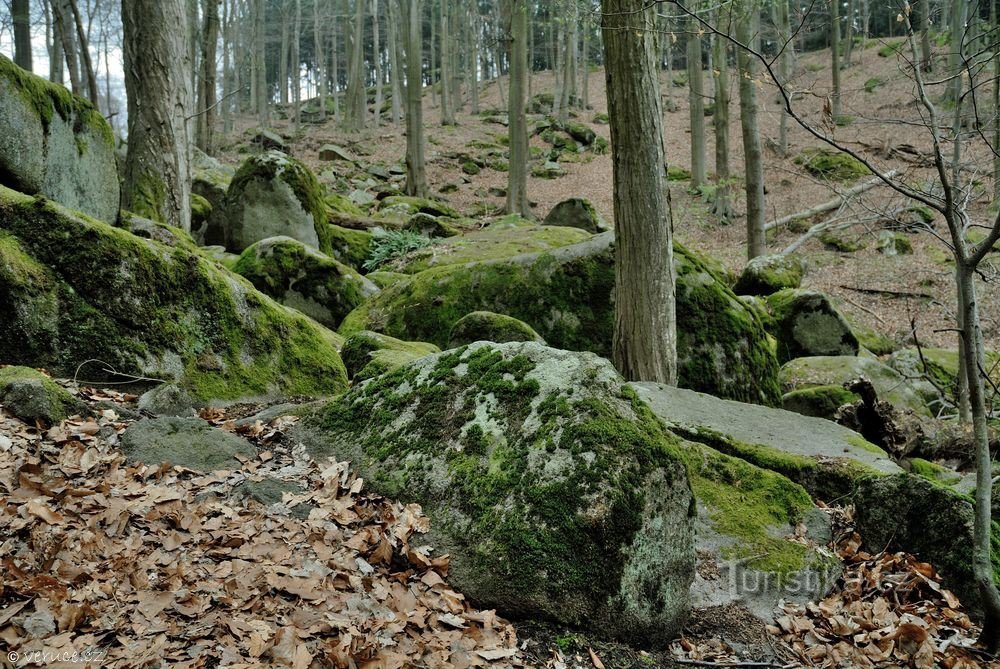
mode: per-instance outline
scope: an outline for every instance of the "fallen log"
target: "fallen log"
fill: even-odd
[[[769,230],[786,225],[791,222],[810,217],[836,209],[850,198],[884,183],[880,177],[874,177],[867,181],[842,192],[831,200],[807,209],[780,218],[766,224],[764,230]],[[895,169],[885,174],[885,178],[892,178],[898,173]]]

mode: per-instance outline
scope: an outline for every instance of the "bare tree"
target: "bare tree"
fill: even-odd
[[[689,94],[691,151],[691,187],[699,190],[706,180],[706,167],[705,163],[706,141],[705,134],[704,89],[701,34],[703,30],[697,22],[690,20],[686,40],[686,54]]]
[[[737,61],[740,72],[739,87],[741,130],[744,153],[745,186],[747,209],[746,222],[748,242],[748,259],[766,254],[763,163],[762,149],[758,124],[758,107],[756,85],[757,67],[748,50],[737,49]],[[759,12],[755,3],[751,2],[743,8],[736,22],[736,39],[742,44],[754,44],[758,36]]]
[[[213,137],[216,115],[216,82],[217,60],[216,55],[219,32],[219,0],[204,0],[204,16],[202,33],[200,42],[201,54],[201,74],[198,80],[198,109],[199,113],[196,131],[197,144],[201,150],[209,154],[214,153]]]
[[[531,213],[527,195],[528,141],[525,111],[526,101],[525,97],[528,65],[527,49],[528,43],[528,15],[527,0],[509,0],[511,24],[509,42],[510,64],[510,87],[508,100],[509,160],[507,204],[507,212],[531,218]]]
[[[642,0],[602,0],[604,45],[613,164],[614,210],[616,234],[615,322],[612,355],[615,366],[625,378],[675,384],[677,379],[675,289],[672,241],[672,218],[666,181],[655,33],[656,19],[652,4]]]
[[[12,0],[11,9],[13,23],[15,48],[14,61],[17,65],[30,72],[32,68],[32,59],[30,13],[30,0]]]
[[[406,120],[407,138],[406,166],[407,170],[406,191],[408,195],[427,196],[427,187],[424,152],[422,98],[423,94],[422,67],[421,9],[420,0],[408,0],[407,23],[407,45],[406,49],[407,69],[406,94],[407,98]]]
[[[128,149],[123,172],[123,209],[190,231],[190,181],[188,121],[185,115],[191,104],[187,20],[185,0],[122,0],[125,82],[128,95]]]

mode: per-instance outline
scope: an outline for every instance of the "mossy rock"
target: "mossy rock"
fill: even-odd
[[[552,160],[547,160],[542,165],[538,165],[532,168],[531,173],[532,177],[547,179],[555,179],[566,175],[567,171],[557,162]]]
[[[409,253],[386,264],[387,268],[411,275],[431,268],[489,260],[510,258],[521,254],[545,251],[570,245],[587,239],[591,236],[581,229],[540,225],[515,216],[508,216],[493,223],[486,228],[460,236],[455,236]]]
[[[199,245],[214,245],[225,246],[227,221],[225,213],[225,201],[227,192],[235,172],[233,168],[205,154],[193,147],[191,168],[192,176],[192,226],[191,235]],[[207,217],[195,216],[195,195],[207,201],[211,208]]]
[[[851,181],[871,173],[868,168],[855,158],[845,153],[825,148],[810,147],[803,150],[795,159],[795,163],[801,165],[811,174],[815,176],[840,181]]]
[[[449,582],[472,601],[510,617],[542,619],[586,628],[598,635],[646,646],[664,647],[681,628],[694,572],[691,488],[676,438],[665,431],[607,361],[592,354],[560,351],[532,343],[477,344],[424,358],[357,387],[298,424],[290,436],[316,456],[350,460],[374,491],[402,501],[419,503],[432,521],[426,542],[451,556]]]
[[[777,340],[777,354],[779,362],[786,362],[792,359],[806,356],[857,355],[859,351],[859,344],[847,321],[836,309],[828,297],[822,293],[798,289],[785,289],[768,296],[766,303],[771,316],[771,331]]]
[[[475,311],[464,316],[455,323],[450,332],[448,347],[453,348],[479,341],[485,341],[498,343],[517,342],[533,342],[544,344],[544,340],[527,324],[515,318],[508,316],[487,311]]]
[[[469,160],[462,163],[461,169],[464,174],[472,176],[480,174],[481,168],[476,162]]]
[[[396,284],[411,279],[410,275],[402,273],[380,270],[366,274],[368,279],[374,283],[380,288],[384,289]]]
[[[331,223],[335,223],[336,219],[330,216],[340,217],[355,218],[361,219],[367,217],[367,211],[347,197],[341,194],[329,194],[324,197],[323,201],[327,208],[328,212],[328,219]]]
[[[682,181],[687,181],[691,179],[691,172],[684,168],[674,165],[670,165],[667,169],[667,180],[671,182]]]
[[[590,233],[599,233],[609,231],[611,228],[588,199],[580,198],[570,198],[559,203],[552,208],[544,220],[544,225],[549,226],[568,227],[580,229]]]
[[[914,348],[906,348],[893,353],[886,363],[921,390],[932,412],[936,414],[938,409],[942,408],[940,395],[936,391],[921,384],[921,379],[929,377],[928,385],[937,385],[952,401],[957,393],[959,365],[958,351],[953,349],[923,348],[919,352]],[[985,366],[990,374],[993,383],[1000,385],[1000,354],[987,350],[986,355]],[[1000,397],[994,397],[988,392],[987,399],[992,398],[994,409],[1000,409]]]
[[[177,383],[198,400],[227,399],[275,394],[331,395],[346,387],[346,375],[335,346],[335,335],[309,319],[278,304],[199,252],[142,238],[68,210],[54,203],[0,188],[0,311],[8,316],[0,321],[0,360],[49,369],[57,374],[74,375],[85,360],[100,360],[102,364],[84,366],[79,376],[91,380],[122,380],[101,372],[107,366],[125,374],[159,378]]]
[[[406,340],[429,341],[446,348],[451,329],[462,316],[475,311],[494,311],[525,321],[552,346],[569,350],[588,350],[610,358],[614,318],[614,242],[612,233],[602,233],[579,243],[539,253],[527,253],[502,259],[447,265],[419,272],[408,282],[393,285],[349,315],[340,330],[346,336],[361,330],[373,330]],[[778,404],[777,362],[760,318],[731,292],[727,283],[707,260],[676,243],[674,256],[677,281],[678,360],[680,385],[732,399],[770,404]]]
[[[192,229],[197,229],[207,225],[213,212],[212,204],[205,198],[195,193],[191,193],[191,221]]]
[[[421,235],[432,238],[444,238],[459,236],[459,231],[445,219],[419,212],[411,216],[402,229]]]
[[[378,287],[353,269],[289,237],[274,237],[256,243],[244,251],[232,270],[247,279],[259,290],[285,305],[296,309],[328,327],[336,328],[349,312],[379,292]]]
[[[117,221],[121,195],[114,138],[111,127],[90,102],[71,94],[64,86],[51,83],[24,70],[0,54],[0,183],[27,194],[39,194],[108,223]]]
[[[14,415],[24,421],[33,424],[36,420],[46,425],[55,424],[72,415],[85,412],[87,406],[47,376],[31,368],[18,366],[0,367],[0,405]]]
[[[766,296],[787,288],[800,288],[805,269],[804,263],[799,257],[780,254],[755,257],[750,260],[744,269],[734,287],[734,292],[738,295],[751,295]]]
[[[841,312],[858,341],[862,352],[867,351],[876,356],[890,355],[900,348],[900,344],[890,337],[885,335],[857,319],[844,312]],[[842,307],[842,301],[834,296],[830,298],[838,308]]]
[[[440,348],[432,344],[423,342],[407,342],[382,334],[369,331],[361,331],[349,337],[342,348],[341,353],[348,374],[355,382],[374,377],[401,367],[419,358],[440,352]]]
[[[862,237],[856,234],[845,231],[826,230],[819,234],[818,238],[825,248],[842,253],[854,253],[864,249],[865,245]]]
[[[887,549],[907,551],[932,564],[941,575],[945,586],[959,596],[964,606],[974,612],[981,611],[981,599],[973,576],[971,554],[973,543],[974,512],[971,498],[959,494],[944,485],[913,474],[903,473],[894,476],[865,478],[861,481],[851,499],[855,506],[855,523],[867,549],[875,552]],[[1000,583],[1000,526],[994,522],[992,528],[994,582]]]
[[[836,423],[779,409],[731,401],[679,388],[650,383],[632,383],[640,397],[649,403],[653,411],[672,431],[689,440],[704,444],[715,450],[746,461],[758,467],[775,472],[802,486],[817,499],[831,501],[850,493],[858,477],[873,474],[894,474],[902,471],[883,450],[868,442],[859,434]]]
[[[528,113],[537,114],[547,114],[552,111],[554,103],[554,97],[552,93],[539,93],[532,96],[528,101],[526,105],[526,109]]]
[[[841,385],[826,385],[799,389],[786,393],[782,397],[782,409],[803,415],[834,420],[838,409],[846,404],[853,404],[861,399],[857,394],[850,391]]]
[[[241,469],[242,465],[238,457],[246,459],[256,457],[256,449],[247,441],[236,435],[218,428],[197,417],[162,417],[138,421],[129,426],[121,435],[122,449],[131,461],[153,466],[166,462],[173,465],[201,472]]]
[[[239,253],[254,243],[271,237],[288,236],[328,254],[332,253],[327,207],[323,200],[322,189],[312,172],[303,163],[278,151],[269,151],[247,159],[234,176],[228,191],[225,206],[228,224],[226,247]]]
[[[404,220],[408,219],[415,214],[422,213],[437,217],[452,218],[456,219],[461,218],[461,214],[455,209],[443,202],[431,199],[400,195],[394,195],[382,199],[378,205],[378,214],[385,216],[395,216]]]
[[[608,125],[610,123],[610,119],[608,114],[603,112],[599,112],[592,118],[592,123],[604,125]]]
[[[340,262],[360,271],[364,269],[365,263],[370,256],[373,244],[373,235],[366,231],[347,228],[332,224],[328,226],[331,250],[330,255]]]
[[[794,359],[784,364],[780,371],[780,379],[784,393],[802,389],[844,384],[860,377],[864,377],[871,381],[880,399],[889,402],[899,409],[909,409],[920,415],[930,415],[926,399],[921,390],[895,370],[875,359],[850,356],[813,356]]]

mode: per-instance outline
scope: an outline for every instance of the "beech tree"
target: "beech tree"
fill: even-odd
[[[426,196],[427,188],[424,153],[422,100],[423,96],[422,57],[421,4],[419,0],[408,0],[407,9],[407,35],[406,56],[407,64],[406,95],[407,99],[406,114],[407,143],[406,160],[407,177],[406,184],[407,195]]]
[[[509,43],[510,65],[510,87],[508,99],[509,163],[508,178],[507,209],[508,213],[515,213],[527,218],[531,216],[527,193],[528,138],[525,113],[528,64],[528,15],[527,0],[510,0],[510,24]]]
[[[615,235],[615,318],[612,359],[619,372],[627,379],[675,384],[677,379],[675,288],[672,240],[672,218],[666,181],[656,44],[656,17],[653,5],[643,0],[602,0],[606,78],[612,146]]]
[[[128,148],[123,173],[123,209],[190,231],[190,140],[186,115],[191,106],[189,51],[187,47],[187,14],[184,0],[122,0],[122,19],[124,35],[124,66],[128,103]]]

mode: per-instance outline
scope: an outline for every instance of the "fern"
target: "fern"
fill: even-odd
[[[424,248],[432,243],[431,238],[409,231],[386,231],[375,234],[368,258],[364,264],[364,268],[369,271],[374,270],[385,263],[402,256],[412,251]]]

